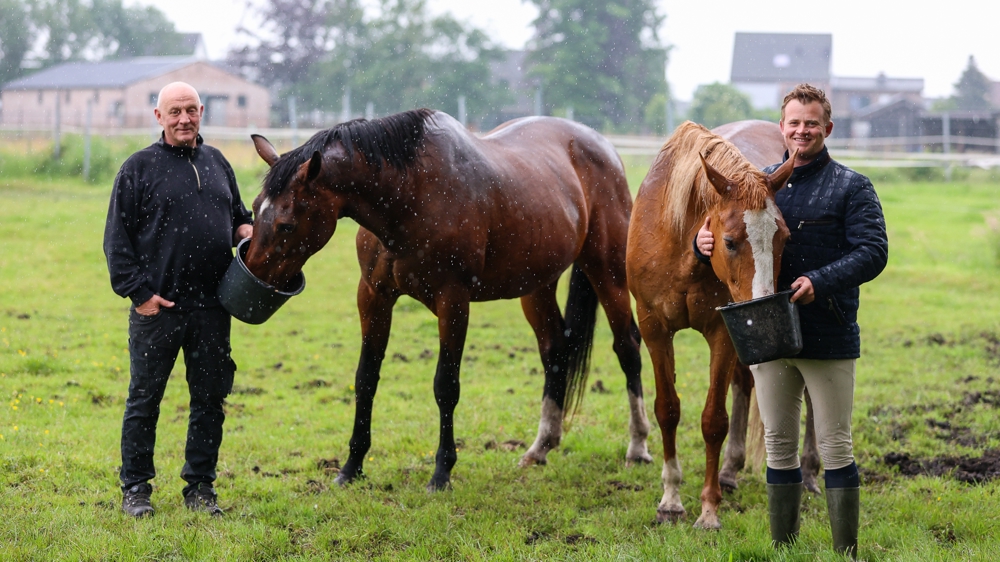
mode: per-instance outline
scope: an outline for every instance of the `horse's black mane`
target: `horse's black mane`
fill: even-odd
[[[430,109],[420,108],[373,120],[359,119],[346,122],[316,134],[303,145],[281,156],[264,178],[264,190],[270,198],[279,194],[288,184],[301,165],[312,157],[315,151],[323,152],[326,146],[335,141],[341,141],[349,157],[353,157],[355,150],[361,151],[369,165],[381,170],[383,160],[395,169],[404,170],[415,160],[417,150],[424,137],[426,119],[434,112]]]

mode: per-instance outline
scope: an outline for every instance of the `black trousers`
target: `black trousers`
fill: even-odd
[[[132,308],[129,318],[129,343],[131,378],[124,416],[121,443],[122,463],[120,475],[123,490],[155,477],[154,456],[157,423],[167,382],[179,352],[183,349],[190,397],[188,429],[184,465],[180,475],[188,484],[183,491],[185,495],[200,483],[213,483],[223,432],[224,413],[223,402],[232,389],[236,366],[230,356],[230,316],[222,307],[178,313],[163,308],[160,313],[150,317],[140,315]]]

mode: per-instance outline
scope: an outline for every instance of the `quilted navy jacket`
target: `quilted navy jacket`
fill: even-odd
[[[880,203],[870,179],[831,159],[825,148],[810,164],[795,168],[785,187],[776,194],[775,200],[791,233],[783,253],[778,289],[787,289],[793,280],[804,275],[812,281],[816,297],[814,301],[799,308],[803,334],[803,349],[797,357],[811,359],[847,359],[860,357],[860,333],[857,318],[860,285],[873,279],[884,269],[889,254],[885,221]],[[780,164],[764,168],[765,173],[772,173]]]

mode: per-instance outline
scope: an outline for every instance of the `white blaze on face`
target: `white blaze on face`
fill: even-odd
[[[773,200],[768,199],[764,210],[748,210],[744,212],[744,219],[746,226],[747,238],[751,246],[755,269],[752,284],[752,298],[758,298],[773,294],[774,288],[774,264],[773,245],[774,235],[778,229],[777,221],[779,216],[779,212]]]
[[[265,198],[261,204],[259,214],[262,215],[266,212],[264,211],[269,207],[270,203],[270,202],[269,198]]]

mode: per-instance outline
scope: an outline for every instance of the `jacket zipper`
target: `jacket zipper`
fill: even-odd
[[[838,302],[832,297],[828,297],[829,310],[832,311],[837,320],[839,325],[846,325],[846,319],[843,312],[840,308]]]
[[[200,180],[200,175],[198,172],[196,167],[188,156],[188,161],[191,166],[193,169],[196,176],[197,184],[197,191],[200,192],[202,191],[202,188]]]
[[[802,230],[804,226],[818,226],[834,224],[836,222],[832,219],[818,219],[814,220],[801,220],[798,225],[797,230]]]

